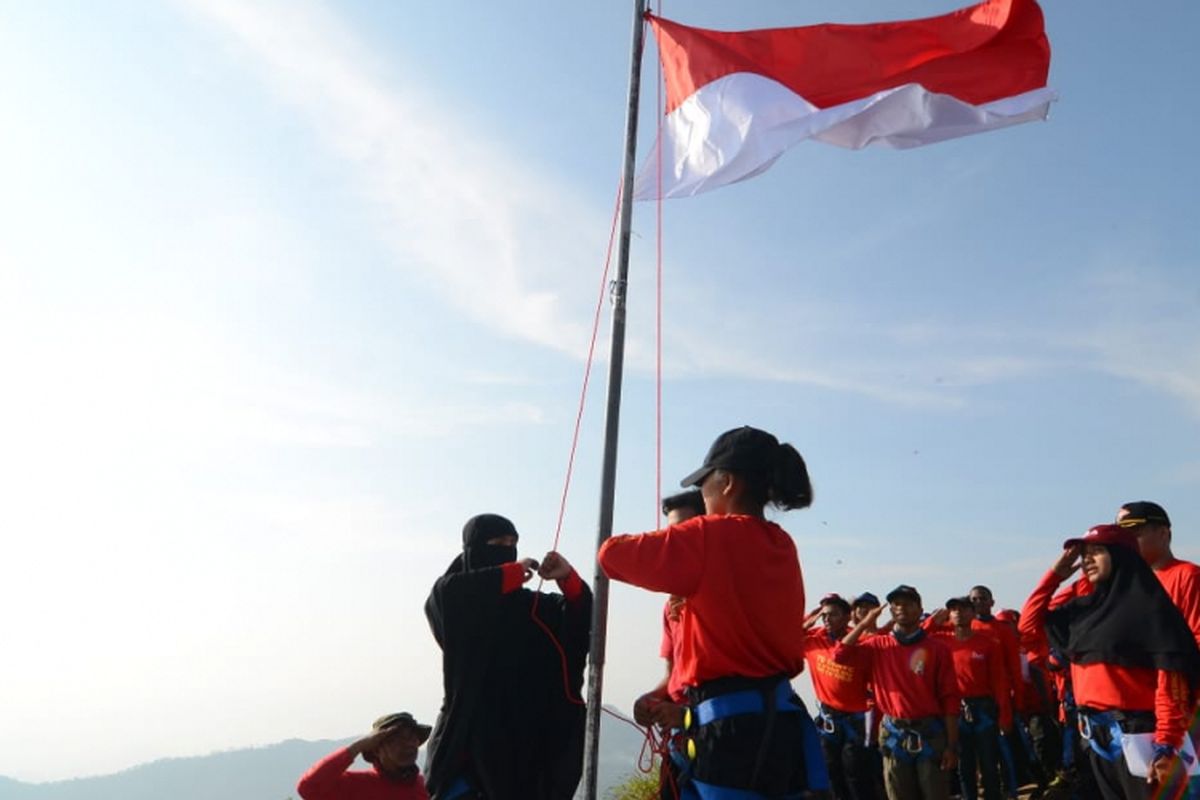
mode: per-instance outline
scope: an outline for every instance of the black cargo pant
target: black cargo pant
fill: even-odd
[[[868,749],[865,713],[845,713],[822,704],[820,716],[815,720],[821,736],[821,749],[828,769],[833,797],[837,800],[876,800],[875,783],[874,754]]]

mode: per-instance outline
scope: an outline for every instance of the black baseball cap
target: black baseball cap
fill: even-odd
[[[947,610],[951,610],[957,607],[965,607],[973,609],[975,608],[969,597],[962,596],[964,597],[955,597],[948,599],[945,603],[945,607]]]
[[[918,591],[913,587],[909,585],[900,585],[887,594],[886,599],[889,603],[897,599],[902,598],[912,599],[921,604],[921,597]]]
[[[881,605],[881,604],[877,596],[870,592],[865,592],[853,598],[852,607],[864,606],[877,607]]]
[[[836,593],[830,593],[822,597],[820,601],[820,605],[832,604],[841,608],[848,613],[851,609],[850,603],[840,595]]]
[[[699,486],[710,473],[717,469],[727,469],[733,471],[765,471],[773,455],[779,447],[779,441],[775,436],[765,431],[748,426],[743,426],[728,431],[718,436],[710,448],[702,466],[691,473],[680,482],[683,487]]]
[[[1136,501],[1123,504],[1119,510],[1116,522],[1122,527],[1133,527],[1144,524],[1158,524],[1170,527],[1170,521],[1166,511],[1159,504],[1149,501]]]

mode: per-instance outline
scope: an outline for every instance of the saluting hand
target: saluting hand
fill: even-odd
[[[354,742],[350,747],[350,751],[356,755],[366,752],[370,752],[375,750],[390,736],[398,732],[396,728],[387,728],[372,733]]]
[[[1064,579],[1068,578],[1079,568],[1080,564],[1079,560],[1080,552],[1079,546],[1075,545],[1065,549],[1053,566],[1052,569],[1058,576]]]
[[[555,551],[552,551],[547,553],[543,559],[540,567],[537,572],[541,578],[549,580],[559,580],[569,577],[573,570],[569,562],[559,553]]]

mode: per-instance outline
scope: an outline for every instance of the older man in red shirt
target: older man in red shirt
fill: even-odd
[[[429,800],[424,781],[416,764],[419,748],[429,738],[431,726],[419,724],[407,711],[384,716],[374,722],[372,733],[324,758],[308,770],[298,783],[297,790],[303,800]],[[370,770],[350,770],[358,755],[374,767]]]
[[[1176,558],[1171,550],[1172,536],[1170,519],[1161,505],[1148,501],[1137,501],[1123,504],[1117,514],[1116,522],[1120,527],[1132,530],[1137,537],[1138,548],[1143,558],[1151,567],[1174,603],[1180,610],[1200,645],[1200,567],[1194,563]]]

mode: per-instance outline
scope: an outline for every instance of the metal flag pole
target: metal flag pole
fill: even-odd
[[[607,393],[597,550],[612,534],[620,408],[625,343],[627,278],[628,274],[633,182],[634,177],[641,67],[644,45],[644,19],[646,0],[635,0],[631,52],[631,63],[626,114],[625,151],[621,189],[620,224],[617,255],[617,276],[612,285],[612,325]],[[600,729],[609,583],[597,560],[593,585],[594,600],[588,666],[587,709],[583,787],[585,800],[596,800]]]

